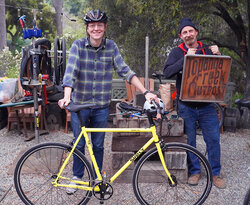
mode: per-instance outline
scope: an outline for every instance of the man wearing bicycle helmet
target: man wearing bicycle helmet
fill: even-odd
[[[135,74],[124,61],[115,42],[104,37],[107,26],[108,17],[105,13],[99,10],[92,10],[85,15],[84,20],[86,26],[87,38],[78,39],[72,44],[63,81],[64,91],[64,99],[59,100],[58,104],[62,108],[70,103],[71,99],[75,103],[79,104],[92,103],[98,104],[95,108],[81,110],[81,117],[86,127],[104,128],[107,124],[109,112],[109,105],[111,96],[113,68],[119,76],[139,89],[145,95],[145,99],[149,101],[153,99],[157,100],[157,96],[147,91],[136,76]],[[104,139],[105,133],[91,133],[91,138],[93,147],[93,151],[96,158],[99,169],[102,170],[104,145]],[[81,130],[79,121],[76,113],[71,112],[71,126],[76,140]],[[83,175],[84,168],[78,160],[74,158],[73,169],[73,178],[81,178]],[[77,148],[84,153],[85,141],[83,137],[77,146]],[[67,188],[67,194],[72,194],[77,190],[72,188]]]
[[[213,174],[213,181],[215,186],[222,189],[226,187],[224,180],[219,175],[221,170],[220,155],[220,140],[219,123],[217,113],[212,103],[190,102],[185,102],[178,99],[178,112],[180,116],[184,119],[184,126],[185,132],[188,137],[188,143],[196,148],[196,121],[198,121],[200,127],[201,127],[204,139],[206,143],[208,154],[208,159],[211,165]],[[183,18],[180,23],[179,30],[179,37],[182,39],[183,43],[182,43],[171,51],[165,63],[164,68],[164,74],[166,78],[170,78],[176,75],[177,96],[179,96],[180,92],[182,77],[182,73],[184,60],[184,56],[187,54],[219,55],[220,55],[219,49],[217,45],[213,45],[209,47],[199,41],[197,41],[198,29],[192,21],[188,18]],[[191,185],[197,185],[200,178],[201,177],[200,172],[201,172],[200,167],[191,156],[189,156],[190,162],[189,171],[189,175],[188,183]]]

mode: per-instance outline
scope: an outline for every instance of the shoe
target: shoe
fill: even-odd
[[[188,179],[188,184],[192,186],[194,186],[198,185],[198,182],[200,178],[200,174],[193,174],[195,175],[191,175]]]
[[[213,183],[217,188],[221,189],[225,189],[226,187],[225,181],[219,176],[213,176]]]
[[[75,194],[74,193],[78,190],[75,188],[67,187],[66,189],[66,193],[69,195]],[[79,180],[81,179],[75,176],[71,179],[74,180]],[[70,182],[69,186],[70,185],[78,185],[78,184],[74,182]]]

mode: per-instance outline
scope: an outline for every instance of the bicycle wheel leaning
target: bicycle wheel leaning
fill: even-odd
[[[79,204],[86,204],[89,200],[91,196],[91,192],[89,191],[79,189],[72,195],[67,195],[65,187],[57,187],[53,186],[51,182],[55,179],[60,168],[68,154],[71,149],[71,146],[58,143],[47,143],[43,144],[40,144],[32,148],[25,152],[18,162],[15,169],[14,176],[14,182],[16,190],[19,196],[24,203],[28,205],[35,204],[53,205],[60,204],[68,204],[72,205]],[[75,150],[73,154],[63,171],[62,174],[63,177],[72,178],[72,171],[73,157],[78,158],[82,163],[85,168],[84,173],[82,180],[87,181],[92,185],[94,177],[93,171],[90,164],[83,154],[79,150]],[[69,180],[59,179],[59,184],[68,184]]]
[[[243,205],[250,205],[250,188],[249,186],[247,193],[246,191],[246,196],[245,194]]]
[[[170,171],[172,177],[176,184],[175,186],[171,186],[171,183],[166,174],[160,162],[157,149],[154,148],[144,154],[138,161],[135,168],[133,176],[133,186],[134,192],[138,200],[142,204],[170,204],[179,205],[202,204],[206,199],[211,191],[212,183],[212,173],[210,165],[205,157],[198,151],[194,148],[186,144],[176,143],[169,143],[164,145],[162,149],[167,166]],[[188,170],[188,155],[192,154],[195,155],[201,166],[201,178],[197,186],[191,186],[187,184]]]

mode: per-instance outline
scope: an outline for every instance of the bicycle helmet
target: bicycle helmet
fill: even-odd
[[[107,15],[103,12],[99,10],[92,10],[86,14],[84,18],[84,21],[87,26],[88,23],[97,22],[102,22],[106,24],[108,19]]]
[[[154,113],[157,114],[157,109],[153,103],[151,101],[151,103],[147,101],[145,101],[143,109],[147,112],[148,111],[152,113],[156,112]],[[157,99],[159,100],[160,112],[162,114],[164,114],[165,110],[165,107],[163,101],[159,98]]]

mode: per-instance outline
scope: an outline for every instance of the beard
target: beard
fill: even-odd
[[[188,37],[190,38],[186,38],[184,42],[185,42],[185,44],[189,45],[187,46],[191,46],[196,42],[196,38],[192,37]]]

